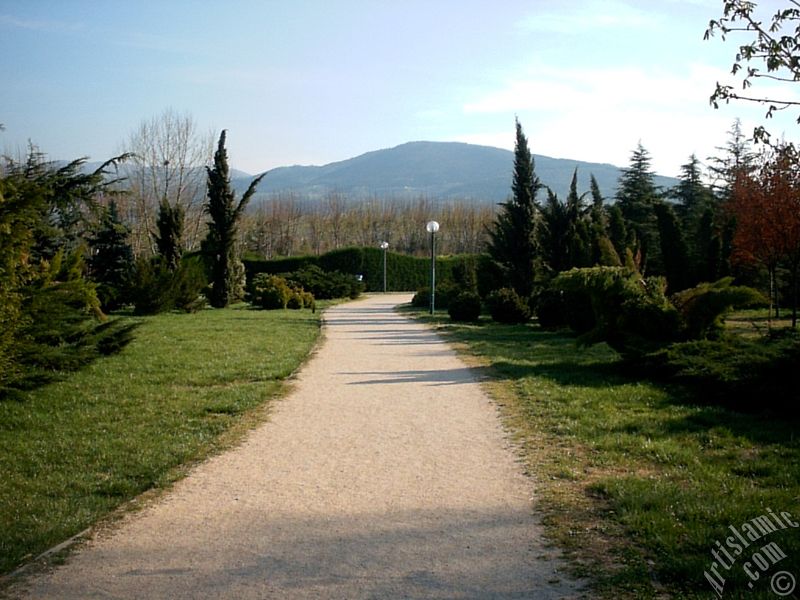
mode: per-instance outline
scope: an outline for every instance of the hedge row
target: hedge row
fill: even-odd
[[[332,251],[319,256],[301,256],[269,260],[259,259],[244,259],[248,282],[259,273],[280,274],[296,271],[305,266],[314,265],[326,271],[337,271],[355,276],[361,274],[367,291],[383,291],[383,251],[377,248],[366,248],[352,247]],[[387,291],[413,291],[430,284],[430,258],[410,256],[387,251]],[[474,260],[474,257],[464,256],[436,258],[436,276],[437,284],[453,284],[455,278],[454,273],[465,261]]]

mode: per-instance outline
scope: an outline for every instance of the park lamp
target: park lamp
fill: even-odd
[[[435,235],[439,229],[439,223],[433,220],[426,223],[426,231],[431,235],[431,254],[430,287],[430,314],[433,315],[435,308]]]
[[[387,291],[387,250],[389,246],[388,242],[382,240],[380,247],[383,251],[383,292],[386,293]]]

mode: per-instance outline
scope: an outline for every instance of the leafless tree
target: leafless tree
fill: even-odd
[[[172,206],[181,206],[185,212],[184,245],[187,250],[197,249],[205,233],[205,222],[203,211],[206,177],[204,167],[210,162],[214,147],[214,135],[212,131],[201,132],[194,118],[187,113],[181,114],[172,109],[168,109],[159,115],[143,121],[130,135],[124,143],[124,151],[132,154],[132,158],[125,166],[131,192],[128,204],[124,209],[125,216],[132,229],[132,243],[137,254],[152,254],[154,250],[152,235],[159,204],[164,198]]]

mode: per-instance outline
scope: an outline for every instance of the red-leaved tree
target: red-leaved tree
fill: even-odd
[[[775,278],[778,265],[785,264],[790,274],[792,294],[792,327],[796,327],[800,268],[800,167],[789,154],[778,150],[764,155],[760,168],[752,172],[742,171],[736,174],[730,201],[730,208],[736,220],[736,229],[733,241],[732,262],[742,264],[759,264],[766,268],[769,275],[771,304],[776,296]]]

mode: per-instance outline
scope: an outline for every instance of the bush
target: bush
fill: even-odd
[[[202,293],[208,282],[205,273],[204,265],[199,257],[184,257],[173,275],[172,290],[174,308],[189,312],[196,312],[205,306],[206,300]]]
[[[589,296],[584,293],[547,288],[537,294],[532,302],[535,308],[534,312],[540,325],[547,329],[556,329],[568,327],[580,335],[589,331],[596,325]]]
[[[148,259],[140,258],[136,263],[135,268],[134,281],[131,292],[131,300],[134,306],[134,315],[152,315],[171,310],[174,306],[173,273],[161,258]]]
[[[270,310],[279,309],[285,309],[292,295],[292,290],[285,279],[283,277],[261,273],[254,278],[252,285],[253,290],[251,298],[253,304],[261,308]]]
[[[724,328],[724,316],[734,308],[746,308],[768,304],[768,300],[760,292],[748,287],[731,285],[733,278],[725,278],[713,283],[702,283],[692,288],[680,292],[672,296],[670,300],[676,307],[682,316],[687,338],[696,339],[717,338]]]
[[[488,254],[482,254],[477,257],[476,276],[477,290],[481,298],[487,298],[490,293],[495,290],[500,289],[505,286],[505,278],[501,268]]]
[[[134,307],[134,315],[153,315],[177,308],[188,312],[194,312],[205,306],[205,299],[201,294],[207,283],[204,266],[198,256],[183,258],[177,269],[173,271],[161,257],[150,259],[141,259],[137,261],[130,299]]]
[[[644,363],[653,374],[670,381],[677,381],[685,385],[704,401],[722,404],[730,408],[749,411],[767,409],[779,410],[786,414],[800,414],[800,396],[796,384],[796,368],[800,361],[800,336],[794,332],[769,338],[750,340],[732,336],[714,340],[700,340],[676,343],[647,356]]]
[[[314,265],[310,265],[298,271],[284,275],[287,280],[299,287],[311,293],[315,299],[357,298],[364,291],[364,285],[352,275],[347,275],[340,272],[327,272]]]
[[[492,292],[488,295],[486,300],[492,319],[500,323],[513,324],[526,323],[531,317],[531,312],[527,301],[518,295],[516,291],[510,288],[502,288]]]
[[[481,310],[481,301],[479,295],[473,291],[465,291],[460,293],[450,300],[448,308],[448,312],[450,317],[453,321],[466,322],[478,321]]]
[[[286,306],[286,308],[294,310],[298,310],[303,308],[303,299],[300,293],[296,290],[292,290]]]
[[[448,308],[450,300],[459,292],[455,285],[449,282],[444,282],[441,284],[437,284],[435,291],[435,308],[442,309]],[[430,308],[430,287],[422,287],[417,291],[412,299],[412,306],[419,308]]]

